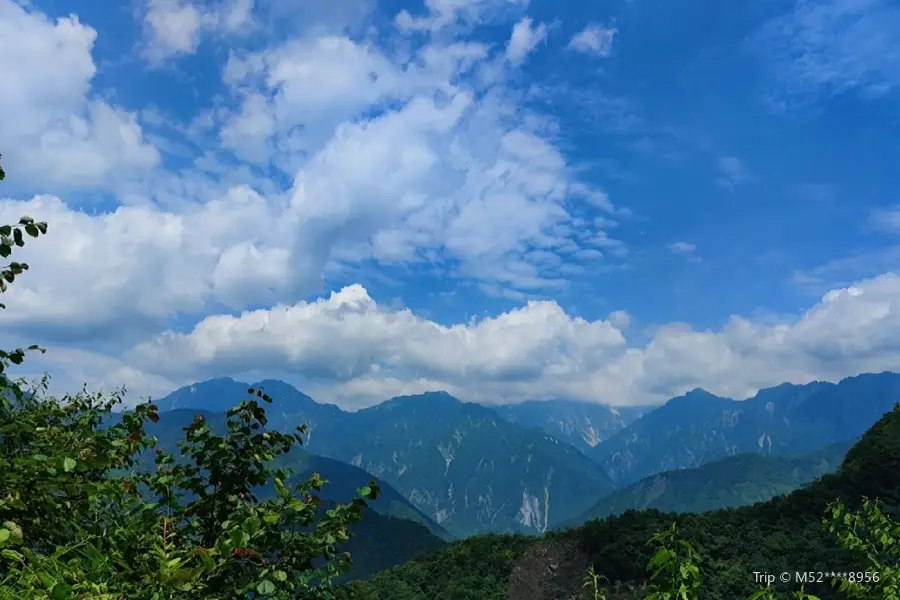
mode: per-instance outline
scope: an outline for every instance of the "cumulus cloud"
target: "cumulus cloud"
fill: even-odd
[[[159,327],[178,314],[197,314],[210,302],[241,306],[248,302],[267,300],[266,295],[290,279],[283,279],[288,269],[284,245],[275,248],[255,236],[257,231],[268,230],[274,242],[282,235],[271,206],[249,188],[235,188],[221,199],[203,204],[179,215],[144,205],[121,207],[114,212],[94,215],[68,207],[58,197],[40,196],[26,202],[0,201],[0,223],[15,222],[22,213],[50,222],[51,234],[24,247],[18,256],[37,267],[8,291],[9,304],[15,311],[0,312],[0,325],[19,330],[28,329],[52,339],[105,338]]]
[[[228,0],[212,6],[190,0],[148,0],[143,21],[145,32],[143,55],[152,65],[160,65],[169,58],[195,53],[204,34],[231,34],[243,32],[252,26],[254,0]]]
[[[426,44],[411,57],[396,57],[373,45],[337,34],[295,41],[257,53],[231,57],[224,78],[241,99],[241,107],[222,123],[222,142],[244,159],[266,164],[270,161],[295,177],[290,206],[304,226],[303,260],[417,262],[438,253],[458,263],[460,275],[503,287],[535,289],[559,283],[530,261],[523,247],[555,248],[572,235],[573,206],[587,201],[615,214],[618,210],[606,195],[578,181],[558,148],[552,143],[553,123],[522,108],[505,84],[505,61],[484,45],[459,41]],[[398,152],[384,153],[384,147],[397,148]]]
[[[542,23],[532,27],[532,18],[525,17],[514,26],[511,36],[506,49],[506,55],[508,59],[512,64],[517,65],[521,64],[529,54],[536,48],[538,44],[545,40],[547,35],[547,29],[546,25]]]
[[[553,302],[532,302],[518,310],[472,324],[447,327],[416,317],[410,310],[395,311],[375,303],[364,288],[355,284],[316,302],[245,313],[239,317],[221,316],[204,320],[189,334],[168,334],[133,349],[133,361],[142,364],[156,364],[159,371],[187,375],[218,364],[245,360],[248,348],[254,348],[260,361],[280,361],[287,367],[309,377],[348,380],[383,370],[438,380],[456,377],[505,381],[534,378],[545,372],[558,373],[577,367],[592,369],[601,363],[606,351],[624,343],[621,333],[606,322],[591,323],[569,317]],[[321,344],[327,338],[341,340],[341,344]],[[181,363],[181,356],[191,356],[190,364]],[[244,367],[256,368],[251,362]]]
[[[590,24],[584,29],[573,36],[568,45],[570,49],[607,58],[611,53],[614,40],[618,32],[618,29],[605,27],[597,24]]]
[[[144,174],[158,164],[160,159],[158,151],[144,139],[142,128],[134,115],[92,96],[91,83],[97,70],[91,54],[97,33],[74,16],[52,20],[39,12],[27,9],[11,0],[0,0],[0,70],[3,74],[3,92],[0,96],[0,141],[10,185],[54,190],[105,187]]]
[[[423,318],[406,309],[398,310],[377,304],[362,286],[353,285],[320,300],[227,316],[208,317],[187,333],[170,332],[135,347],[124,356],[128,364],[175,381],[265,368],[301,375],[326,399],[357,405],[375,402],[395,394],[443,388],[467,399],[494,402],[527,398],[571,397],[616,404],[637,404],[661,401],[698,386],[722,395],[743,398],[764,387],[788,381],[834,380],[863,371],[894,369],[900,356],[900,277],[891,274],[859,282],[856,286],[831,291],[801,316],[774,324],[736,316],[718,330],[698,331],[681,324],[660,326],[645,347],[630,346],[622,332],[629,324],[628,314],[617,310],[606,320],[589,321],[567,314],[553,301],[532,302],[498,316],[447,326]]]
[[[626,258],[630,249],[606,231],[630,215],[602,190],[585,182],[561,150],[558,122],[528,109],[515,85],[514,68],[540,36],[540,28],[520,15],[526,3],[513,0],[427,0],[423,14],[397,16],[403,40],[350,36],[334,30],[299,35],[250,52],[235,48],[223,72],[223,100],[190,124],[211,142],[184,170],[165,172],[136,115],[102,100],[92,88],[96,67],[92,54],[96,33],[73,17],[55,21],[7,0],[0,0],[0,64],[5,76],[1,105],[0,140],[9,177],[55,195],[20,194],[0,201],[0,223],[28,214],[50,223],[50,235],[27,245],[16,257],[34,266],[3,299],[11,310],[0,313],[3,337],[51,343],[47,364],[72,383],[129,384],[134,392],[159,392],[200,377],[268,369],[303,377],[316,397],[361,405],[401,393],[443,388],[463,398],[490,402],[563,396],[619,404],[655,402],[697,386],[737,398],[774,382],[826,379],[897,365],[899,277],[887,274],[830,293],[803,315],[775,325],[737,316],[716,330],[698,331],[677,323],[658,327],[647,344],[630,343],[625,333],[631,319],[623,310],[594,321],[568,314],[557,302],[532,299],[560,290],[593,265]],[[410,310],[376,302],[362,285],[348,285],[316,301],[336,272],[346,281],[370,266],[441,267],[443,275],[518,305],[498,315],[449,324]],[[204,36],[239,31],[253,20],[252,3],[241,1],[196,5],[177,0],[151,0],[147,14],[150,42],[159,44],[157,60],[196,51]],[[119,182],[152,172],[145,186],[114,197],[115,209],[86,211],[65,193],[71,188],[117,189]],[[465,40],[466,28],[499,13],[519,24],[506,49]],[[573,39],[573,49],[607,55],[615,32],[605,30]],[[718,167],[732,185],[747,179],[742,162],[729,156]],[[158,125],[166,117],[142,111]]]
[[[288,39],[255,52],[234,51],[222,75],[237,108],[210,110],[190,126],[222,142],[194,162],[195,169],[157,173],[139,189],[115,199],[123,204],[112,211],[88,212],[66,199],[50,195],[0,201],[0,215],[8,222],[28,213],[50,222],[54,234],[23,251],[22,258],[40,267],[15,287],[10,298],[22,308],[0,317],[8,330],[30,329],[53,341],[111,337],[131,340],[179,318],[197,318],[224,306],[235,310],[293,300],[326,290],[329,273],[349,273],[359,264],[450,264],[450,274],[509,296],[564,287],[580,250],[616,248],[594,260],[618,256],[624,246],[576,215],[592,206],[614,214],[625,214],[605,194],[581,182],[555,143],[555,123],[520,106],[518,93],[505,85],[509,69],[503,50],[460,40],[433,40],[400,57],[368,41],[328,33]],[[73,18],[54,22],[2,0],[3,27],[24,28],[33,62],[26,70],[10,62],[13,94],[2,97],[22,136],[40,141],[46,180],[107,186],[129,167],[148,167],[158,159],[157,151],[143,143],[136,117],[97,100],[86,101],[96,68],[90,54],[96,33]],[[210,157],[231,150],[235,160],[280,169],[293,183],[277,190],[245,168]],[[440,2],[428,4],[434,14],[480,14],[520,4],[504,2]],[[198,7],[156,0],[151,9],[182,11],[236,10],[249,4],[236,2]],[[82,135],[82,146],[67,151],[53,128],[62,119]],[[193,49],[191,28],[172,28],[172,46]],[[20,177],[24,167],[8,150],[4,157],[12,179]],[[148,110],[141,113],[158,126],[166,117]],[[84,117],[70,117],[81,107]]]

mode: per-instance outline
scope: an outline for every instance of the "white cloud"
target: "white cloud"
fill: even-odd
[[[219,11],[216,15],[220,29],[227,33],[235,33],[245,31],[253,25],[253,12],[255,0],[231,0],[220,7]]]
[[[871,278],[883,273],[895,273],[900,272],[900,246],[896,244],[862,250],[825,262],[805,271],[795,271],[790,282],[805,289],[812,294],[821,294],[833,288],[851,286],[854,281],[867,278]]]
[[[625,310],[620,310],[610,313],[607,319],[612,326],[618,330],[623,331],[629,327],[631,323],[631,317]]]
[[[143,51],[144,57],[153,65],[159,65],[171,58],[195,53],[203,35],[207,33],[230,34],[245,32],[253,25],[254,0],[230,0],[211,6],[196,3],[192,0],[148,0],[144,17],[145,39]]]
[[[526,16],[514,26],[511,36],[506,49],[506,55],[508,59],[512,64],[517,65],[523,63],[527,55],[533,51],[539,43],[546,40],[547,34],[547,28],[545,24],[541,23],[532,28],[532,19]]]
[[[14,287],[9,300],[21,308],[0,318],[9,330],[28,328],[53,341],[107,337],[131,341],[180,317],[195,318],[224,305],[236,310],[299,298],[328,289],[325,278],[371,261],[386,264],[448,262],[454,275],[512,296],[564,287],[575,266],[564,264],[580,246],[623,249],[589,221],[574,227],[573,212],[583,209],[584,199],[609,212],[622,212],[605,195],[580,182],[554,142],[554,123],[521,108],[515,91],[505,87],[508,66],[502,53],[478,44],[455,41],[428,43],[409,56],[397,57],[376,46],[341,35],[323,34],[294,39],[255,53],[235,53],[224,70],[225,81],[240,103],[239,111],[211,110],[190,129],[217,137],[238,156],[267,167],[273,162],[294,179],[289,189],[275,189],[243,166],[219,162],[210,149],[189,168],[176,173],[157,172],[117,199],[125,204],[113,211],[88,213],[56,196],[0,201],[0,215],[7,222],[29,213],[50,223],[53,234],[21,253],[36,269]],[[60,63],[66,71],[41,70],[12,71],[17,109],[29,103],[35,107],[28,131],[44,131],[57,115],[84,105],[82,148],[96,152],[67,154],[62,146],[43,140],[42,160],[56,169],[56,177],[107,185],[115,173],[149,164],[156,151],[141,143],[141,132],[132,115],[97,101],[85,101],[95,69],[90,52],[96,33],[70,19],[54,27],[43,16],[14,7],[13,16],[34,27],[30,48],[66,48],[64,57],[48,53],[43,59]],[[19,178],[23,165],[5,153],[10,179]],[[142,112],[160,128],[166,117],[150,110]],[[60,95],[58,82],[79,89],[79,95]],[[66,34],[77,44],[70,49],[55,39]],[[55,83],[40,78],[41,72],[59,76]],[[482,68],[494,73],[489,79],[480,78]]]
[[[156,64],[171,55],[180,54],[191,54],[195,52],[199,41],[201,23],[203,16],[200,10],[189,0],[148,0],[147,13],[145,17],[145,22],[150,38],[146,52],[147,58]]]
[[[659,328],[645,347],[629,347],[621,331],[630,323],[626,312],[611,313],[609,320],[588,321],[567,315],[555,302],[533,302],[499,316],[450,326],[438,325],[411,312],[378,305],[361,286],[351,286],[318,301],[229,316],[208,317],[187,334],[169,333],[137,346],[124,356],[127,363],[146,372],[178,381],[245,370],[274,369],[309,377],[321,397],[351,403],[371,403],[398,393],[444,388],[467,399],[492,402],[530,397],[572,397],[625,405],[660,401],[698,386],[723,395],[744,398],[760,388],[788,381],[834,380],[857,373],[895,368],[900,355],[900,277],[890,274],[830,292],[809,310],[791,320],[774,324],[733,316],[722,329],[701,332],[676,323]]]
[[[867,96],[881,95],[895,89],[900,82],[900,40],[896,33],[900,28],[900,8],[891,0],[798,0],[789,11],[768,23],[751,41],[754,51],[763,55],[772,67],[781,87],[778,94],[787,95],[810,92],[828,95],[853,90]]]
[[[159,371],[189,375],[215,364],[245,359],[247,348],[255,348],[261,359],[283,362],[304,375],[339,380],[349,380],[383,369],[417,374],[437,380],[460,376],[464,378],[504,380],[535,377],[541,373],[570,368],[569,360],[600,359],[607,350],[622,344],[624,340],[619,332],[605,322],[592,323],[571,319],[554,303],[532,302],[522,309],[474,324],[444,327],[417,317],[408,310],[396,311],[378,306],[361,286],[355,285],[334,293],[328,299],[244,314],[240,317],[215,317],[202,321],[190,335],[168,334],[151,343],[140,345],[133,352],[133,360],[141,364],[156,364]],[[557,352],[568,354],[555,362],[544,363],[542,359]],[[320,339],[340,339],[341,343],[320,347]],[[196,357],[183,364],[181,355]],[[587,369],[597,364],[583,364]]]
[[[747,169],[741,160],[734,156],[724,156],[719,158],[716,165],[719,175],[716,181],[720,186],[731,188],[745,183],[750,179]]]
[[[144,174],[159,163],[159,153],[143,139],[143,132],[134,115],[91,96],[91,82],[97,70],[91,55],[97,33],[74,17],[61,18],[54,22],[41,13],[28,10],[10,0],[0,0],[0,70],[3,74],[3,92],[0,96],[0,143],[9,177],[8,185],[56,190],[76,188],[108,187],[117,182]]]
[[[90,86],[97,70],[91,53],[96,33],[73,18],[55,21],[0,0],[0,65],[5,75],[0,111],[16,118],[0,121],[0,144],[10,177],[62,195],[71,187],[116,188],[118,178],[151,173],[110,211],[88,212],[57,196],[0,200],[0,223],[28,214],[50,223],[50,235],[28,244],[18,256],[34,267],[3,298],[11,310],[0,313],[2,335],[51,341],[49,359],[69,383],[130,384],[134,392],[161,390],[206,375],[273,369],[305,376],[317,397],[367,403],[398,393],[444,388],[466,399],[497,401],[537,397],[573,397],[623,404],[661,400],[697,385],[734,397],[785,380],[833,379],[863,370],[891,368],[898,360],[900,278],[889,274],[828,295],[806,313],[777,325],[736,317],[719,330],[697,331],[674,323],[659,328],[646,346],[630,345],[623,333],[631,318],[622,310],[594,322],[569,315],[555,302],[527,302],[533,292],[557,292],[591,264],[626,256],[628,248],[605,231],[616,223],[596,214],[629,217],[602,190],[586,185],[560,149],[557,123],[523,108],[507,57],[520,59],[541,28],[524,21],[528,33],[506,49],[462,41],[458,30],[494,13],[518,14],[526,3],[500,0],[428,0],[424,17],[402,13],[398,23],[427,33],[423,44],[386,44],[336,33],[305,35],[253,53],[235,50],[223,76],[235,110],[217,104],[191,127],[221,143],[204,149],[192,167],[166,174],[134,115],[100,100]],[[522,304],[497,316],[447,325],[411,311],[376,303],[362,286],[348,286],[319,301],[299,301],[327,288],[334,272],[352,281],[354,269],[371,263],[410,266],[437,265],[481,291]],[[252,19],[252,4],[238,1],[192,9],[183,2],[153,0],[147,24],[160,59],[195,51],[203,36],[242,30]],[[725,156],[718,166],[731,185],[747,180],[740,160]],[[607,55],[614,33],[608,35],[571,42],[574,48]],[[293,182],[279,188],[239,162],[278,169]],[[76,346],[87,339],[97,345],[91,353]],[[238,166],[217,156],[231,150]],[[166,118],[144,111],[158,126]]]
[[[872,227],[878,230],[895,233],[900,231],[900,206],[894,206],[894,207],[878,209],[872,211],[869,217],[869,222]]]
[[[0,312],[0,325],[17,329],[28,329],[48,339],[107,339],[155,330],[178,314],[199,314],[210,301],[243,307],[247,302],[269,300],[271,293],[290,285],[285,238],[289,239],[286,228],[277,224],[278,215],[258,194],[246,188],[235,188],[222,198],[177,214],[142,205],[122,207],[111,213],[92,215],[69,208],[56,197],[37,197],[27,202],[0,200],[0,223],[14,222],[25,213],[50,223],[50,235],[25,246],[18,256],[36,267],[7,292],[8,303],[14,310]],[[258,236],[261,231],[268,231],[268,239]],[[245,268],[252,260],[254,269]]]
[[[608,57],[611,53],[614,40],[618,32],[616,28],[609,28],[596,24],[590,24],[585,29],[573,36],[569,43],[568,48],[581,52],[595,55],[603,57]]]
[[[560,245],[570,213],[567,199],[585,198],[605,211],[619,211],[604,193],[576,181],[561,152],[550,142],[554,133],[546,121],[522,109],[505,85],[505,62],[480,44],[457,42],[427,44],[409,58],[394,57],[371,44],[351,40],[344,36],[330,35],[292,42],[260,53],[231,57],[224,78],[243,99],[242,108],[223,123],[222,142],[245,159],[265,164],[270,160],[295,177],[291,209],[304,224],[304,262],[313,256],[340,262],[367,260],[414,262],[437,252],[459,262],[459,274],[495,285],[532,289],[560,283],[545,276],[523,256],[525,244],[546,248]],[[477,77],[486,69],[493,74],[487,83]]]
[[[458,25],[469,26],[484,20],[489,20],[498,13],[519,10],[527,5],[530,0],[425,0],[426,15],[414,16],[405,9],[398,14],[395,20],[397,25],[401,30],[438,32],[451,26]]]
[[[696,247],[694,244],[682,241],[677,241],[670,245],[671,251],[677,254],[689,255],[694,253]]]

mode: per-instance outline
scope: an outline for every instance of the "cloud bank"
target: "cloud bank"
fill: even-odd
[[[33,266],[6,294],[0,324],[5,339],[42,342],[50,348],[45,365],[66,386],[127,384],[135,394],[160,394],[193,380],[242,372],[270,372],[298,378],[313,396],[356,408],[396,395],[443,388],[469,401],[504,402],[535,398],[573,398],[619,405],[658,402],[697,386],[738,399],[783,381],[804,382],[894,368],[900,359],[900,277],[888,273],[830,291],[801,314],[777,319],[737,316],[706,331],[680,322],[639,327],[622,306],[600,319],[585,319],[554,298],[580,278],[602,282],[603,270],[627,267],[632,247],[613,233],[635,215],[586,173],[588,165],[573,159],[557,117],[536,105],[542,89],[523,81],[521,68],[550,47],[549,27],[529,17],[527,2],[516,0],[427,0],[421,10],[400,9],[380,31],[349,34],[349,28],[315,22],[295,35],[268,37],[261,6],[245,0],[194,4],[185,0],[149,0],[140,10],[135,53],[156,73],[202,52],[204,43],[230,42],[215,78],[217,92],[199,102],[188,119],[146,106],[125,108],[98,82],[97,31],[74,16],[54,19],[11,0],[0,0],[0,67],[4,74],[0,127],[0,148],[9,177],[0,196],[0,223],[15,222],[23,213],[50,222],[50,233],[16,255]],[[447,318],[399,307],[361,283],[400,272],[452,282],[450,294],[471,291],[506,302],[487,316]],[[790,14],[777,32],[798,29],[816,85],[847,85],[854,72],[869,85],[893,85],[886,65],[853,45],[845,48],[845,76],[824,80],[818,32],[829,16],[800,2],[818,21]],[[590,55],[611,59],[618,30],[592,24],[561,43],[563,54],[594,63]],[[709,170],[721,185],[732,188],[752,180],[740,158],[723,155]],[[481,25],[502,26],[505,38],[491,42],[472,33]],[[679,241],[662,250],[694,258],[695,244]],[[871,216],[886,229],[894,222],[887,211]],[[847,44],[859,38],[849,29],[841,39]]]

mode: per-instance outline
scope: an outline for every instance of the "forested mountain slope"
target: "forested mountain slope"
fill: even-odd
[[[881,498],[889,507],[900,508],[900,408],[894,408],[875,424],[848,453],[837,473],[825,476],[805,488],[756,505],[701,514],[672,515],[656,511],[634,511],[535,539],[489,536],[461,541],[353,585],[353,592],[364,600],[430,600],[499,599],[545,600],[580,597],[583,569],[590,565],[612,582],[622,582],[621,591],[613,594],[610,600],[642,597],[627,588],[639,588],[647,580],[646,566],[653,550],[646,544],[652,534],[677,522],[683,535],[700,553],[704,600],[746,598],[760,587],[752,572],[853,570],[854,564],[821,525],[827,504],[839,497],[851,507],[859,506],[862,497]],[[839,597],[829,584],[812,584],[806,589],[824,600]],[[788,586],[776,581],[775,590],[783,594]]]
[[[578,518],[565,525],[572,526],[594,519],[601,519],[627,511],[652,509],[674,513],[700,513],[715,510],[749,505],[789,493],[826,474],[836,472],[855,440],[832,444],[818,451],[799,456],[778,456],[754,454],[742,454],[705,464],[696,468],[671,471],[651,476],[605,497]]]

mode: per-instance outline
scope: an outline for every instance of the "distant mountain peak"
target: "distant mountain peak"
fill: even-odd
[[[414,394],[398,396],[392,398],[383,404],[402,405],[406,405],[412,403],[426,403],[433,404],[437,403],[446,404],[457,404],[461,405],[466,404],[445,391],[427,391],[420,394]]]
[[[451,400],[459,402],[459,400],[446,391],[441,390],[437,391],[428,391],[423,393],[419,395],[420,397],[434,399]]]
[[[704,389],[698,387],[693,389],[682,395],[671,399],[666,405],[689,405],[708,406],[719,405],[730,402],[734,402],[732,399],[721,397],[714,394]]]
[[[685,395],[687,397],[709,397],[720,398],[704,389],[699,387],[689,390]]]
[[[274,379],[265,379],[251,384],[228,377],[218,377],[189,384],[180,388],[155,402],[162,411],[184,408],[201,409],[213,412],[223,412],[236,405],[243,400],[249,399],[248,390],[262,390],[271,397],[274,406],[285,408],[324,409],[332,412],[342,410],[336,405],[318,402],[285,381]]]

